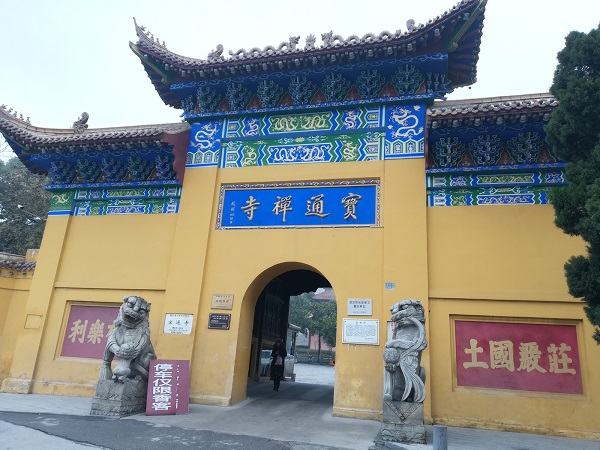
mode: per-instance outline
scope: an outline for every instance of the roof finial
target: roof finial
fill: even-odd
[[[87,122],[89,118],[89,114],[87,112],[83,112],[81,116],[78,120],[74,122],[72,127],[75,133],[80,134],[78,133],[83,133],[88,127]]]

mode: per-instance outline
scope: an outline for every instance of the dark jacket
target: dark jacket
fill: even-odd
[[[285,348],[285,344],[282,343],[278,346],[274,345],[271,354],[271,378],[278,377],[283,378],[284,367],[285,357],[287,356],[287,352]],[[281,357],[281,365],[276,364],[278,355]]]

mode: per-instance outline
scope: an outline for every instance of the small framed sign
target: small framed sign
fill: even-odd
[[[342,342],[345,344],[379,345],[379,320],[375,319],[354,319],[344,318],[342,325]]]
[[[164,331],[165,334],[191,334],[193,321],[193,314],[172,314],[168,313],[165,318]]]
[[[215,329],[230,330],[230,322],[231,314],[225,314],[209,313],[209,320],[208,329]]]
[[[357,315],[372,316],[372,299],[364,298],[348,298],[347,303],[348,315]]]
[[[231,310],[233,307],[234,294],[212,294],[212,300],[211,307],[214,309],[220,309]]]

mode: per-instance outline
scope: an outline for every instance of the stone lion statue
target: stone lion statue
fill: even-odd
[[[422,351],[427,347],[424,324],[425,320],[425,313],[421,301],[412,299],[404,299],[391,307],[391,319],[393,323],[393,338],[387,342],[384,352],[385,370],[385,385],[384,398],[398,401],[423,402],[425,395],[425,371],[420,365]]]
[[[126,378],[148,381],[149,365],[151,360],[156,359],[155,351],[151,342],[148,318],[150,306],[143,298],[136,296],[125,296],[114,324],[114,328],[109,335],[104,352],[99,378],[101,380],[112,380],[124,383]],[[113,372],[111,369],[111,364],[115,356],[118,358]]]

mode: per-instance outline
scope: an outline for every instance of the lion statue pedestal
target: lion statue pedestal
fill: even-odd
[[[384,395],[382,428],[372,449],[381,449],[386,448],[385,442],[398,442],[426,444],[426,438],[423,414],[423,402],[425,398],[425,370],[420,366],[422,352],[428,345],[425,337],[425,312],[420,300],[406,299],[397,303],[391,308],[393,327],[393,338],[387,342],[383,355],[385,363]]]
[[[150,341],[150,335],[148,317],[150,306],[143,298],[135,296],[125,296],[114,327],[109,335],[104,353],[95,396],[92,402],[91,414],[105,416],[122,416],[144,411],[146,406],[147,386],[149,365],[151,360],[156,358],[153,346]],[[113,372],[111,365],[116,355],[117,361]]]

